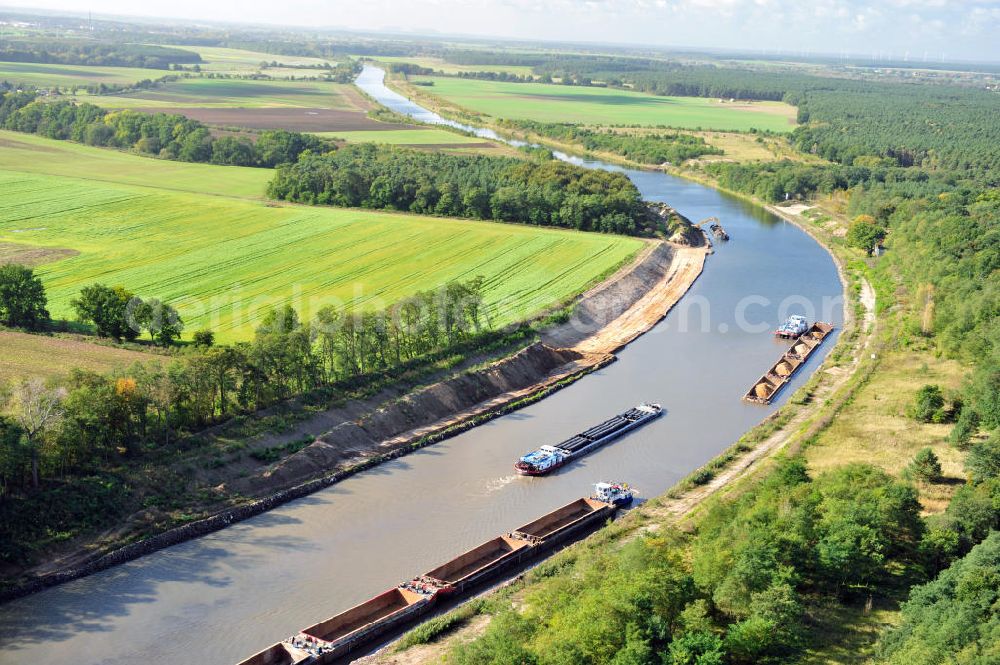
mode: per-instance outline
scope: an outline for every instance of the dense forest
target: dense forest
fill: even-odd
[[[994,186],[1000,183],[1000,94],[981,90],[940,86],[908,86],[897,84],[866,84],[852,89],[815,90],[804,93],[799,101],[799,121],[804,124],[795,130],[792,140],[800,150],[843,164],[850,164],[876,157],[903,167],[918,166],[928,171],[952,172],[962,177],[972,177]]]
[[[109,111],[88,103],[80,104],[64,100],[49,102],[37,100],[34,93],[26,92],[0,92],[0,128],[39,135],[52,139],[68,140],[93,146],[126,149],[142,154],[175,160],[241,166],[270,167],[296,161],[303,152],[333,150],[333,145],[313,135],[281,130],[267,130],[248,136],[217,136],[204,124],[181,115],[162,113],[143,113],[129,110]]]
[[[526,120],[499,120],[499,127],[533,133],[558,141],[579,144],[587,150],[612,153],[643,164],[660,165],[666,162],[676,164],[708,154],[723,155],[723,150],[710,145],[701,137],[674,131],[636,133],[627,129],[590,129],[567,123],[545,123]]]
[[[268,190],[270,197],[304,203],[400,210],[419,213],[513,222],[633,235],[653,232],[638,190],[624,174],[586,169],[554,160],[534,161],[479,155],[452,155],[368,144],[348,146],[324,155],[305,153],[297,163],[280,167]]]
[[[905,167],[920,166],[927,170],[947,170],[989,179],[990,184],[996,184],[1000,167],[1000,119],[997,93],[970,87],[868,82],[842,78],[810,76],[793,72],[759,72],[733,67],[688,66],[660,63],[645,71],[600,70],[596,62],[593,68],[561,73],[575,79],[600,80],[653,94],[785,101],[797,106],[800,125],[793,134],[793,144],[802,151],[850,166],[857,160],[870,164],[872,158],[880,158],[886,163]]]
[[[9,39],[0,44],[0,61],[16,62],[100,66],[113,66],[155,69],[169,69],[172,64],[195,64],[203,62],[201,56],[193,51],[156,45],[80,40],[60,40],[47,38],[43,39]]]

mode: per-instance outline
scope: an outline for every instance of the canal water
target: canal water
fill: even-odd
[[[426,570],[491,537],[511,529],[589,492],[596,480],[624,480],[652,498],[722,451],[773,409],[742,403],[741,395],[788,344],[775,341],[769,333],[788,312],[842,324],[841,288],[832,258],[805,233],[760,208],[697,184],[658,173],[629,170],[563,156],[591,167],[624,170],[647,199],[666,201],[694,221],[717,215],[733,239],[709,257],[703,275],[664,321],[623,350],[616,362],[536,404],[217,533],[151,554],[139,560],[0,606],[0,663],[172,665],[181,662],[226,665]],[[556,442],[641,401],[662,402],[667,415],[546,478],[515,477],[512,467],[518,456],[542,443]],[[430,122],[444,121],[384,88],[380,69],[366,68],[358,85],[388,107]],[[836,331],[777,400],[778,405],[803,383],[835,344]]]

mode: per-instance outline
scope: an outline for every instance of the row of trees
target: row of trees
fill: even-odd
[[[150,341],[167,347],[179,340],[184,328],[182,319],[173,307],[155,298],[142,299],[122,286],[110,287],[100,284],[95,284],[82,289],[79,297],[71,302],[79,321],[93,325],[98,336],[115,338],[118,342],[136,340],[143,331],[149,332]]]
[[[23,38],[5,40],[0,49],[0,60],[15,62],[46,63],[94,66],[113,66],[155,69],[169,69],[173,63],[192,64],[203,62],[200,55],[193,51],[165,46],[76,39],[64,40],[47,37],[43,40]]]
[[[500,123],[505,128],[535,133],[558,141],[580,144],[587,150],[607,152],[619,155],[643,164],[659,165],[665,162],[676,164],[708,154],[721,155],[724,151],[706,143],[703,137],[678,132],[646,133],[633,130],[595,130],[568,123],[545,123],[527,120],[505,120]]]
[[[195,431],[239,412],[253,412],[289,398],[321,389],[346,389],[440,353],[475,347],[495,338],[482,297],[482,277],[463,283],[453,282],[436,291],[421,292],[381,311],[350,312],[331,307],[320,310],[312,321],[302,321],[290,306],[272,310],[264,317],[252,341],[227,346],[193,347],[168,365],[137,365],[109,376],[75,369],[66,384],[53,388],[28,380],[13,387],[12,410],[20,415],[16,432],[9,421],[0,440],[0,495],[35,488],[46,475],[63,477],[92,474],[121,459],[140,455],[142,450],[161,449],[177,441],[179,433]],[[146,328],[159,340],[174,340],[182,323],[170,307],[153,300],[140,301],[124,288],[96,285],[85,289],[74,305],[82,317],[94,323],[103,334],[131,340],[140,326],[157,325]],[[53,415],[44,422],[29,426],[33,414],[45,410]]]
[[[323,151],[335,149],[331,144],[313,135],[281,130],[263,131],[253,136],[214,136],[208,127],[201,123],[176,114],[157,113],[151,114],[127,110],[110,112],[89,103],[80,104],[64,100],[49,102],[38,101],[31,92],[6,92],[0,99],[0,128],[35,134],[58,140],[69,140],[89,145],[114,147],[174,160],[244,166],[272,167],[297,160],[306,151]]]
[[[518,222],[615,233],[638,234],[650,232],[641,196],[633,183],[623,174],[583,168],[551,160],[539,162],[480,155],[450,155],[362,143],[323,155],[304,153],[297,163],[280,167],[267,192],[270,197],[303,203],[400,210],[421,213]]]

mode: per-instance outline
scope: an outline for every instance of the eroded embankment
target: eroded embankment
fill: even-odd
[[[41,565],[33,579],[0,595],[2,601],[97,572],[177,543],[210,533],[326,487],[382,463],[457,434],[530,403],[615,360],[612,352],[654,326],[688,289],[700,273],[706,250],[652,243],[631,264],[580,297],[572,320],[543,334],[543,338],[511,356],[424,387],[404,397],[375,404],[356,402],[320,413],[301,425],[317,435],[310,445],[260,473],[230,481],[225,487],[253,500],[110,551],[84,550]]]
[[[613,353],[660,321],[701,273],[706,251],[657,243],[646,249],[632,264],[581,297],[569,321],[542,333],[542,339],[512,356],[434,384],[360,414],[350,409],[332,410],[322,415],[325,422],[332,423],[308,446],[264,472],[236,481],[231,487],[245,494],[257,495],[289,486],[360,459],[410,448],[424,439],[475,421],[475,425],[505,412],[508,406],[543,391],[552,389],[614,360]]]

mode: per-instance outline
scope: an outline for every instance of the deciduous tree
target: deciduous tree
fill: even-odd
[[[37,329],[44,327],[49,319],[49,313],[46,308],[47,300],[44,287],[31,268],[16,264],[0,265],[0,323],[10,326]]]

